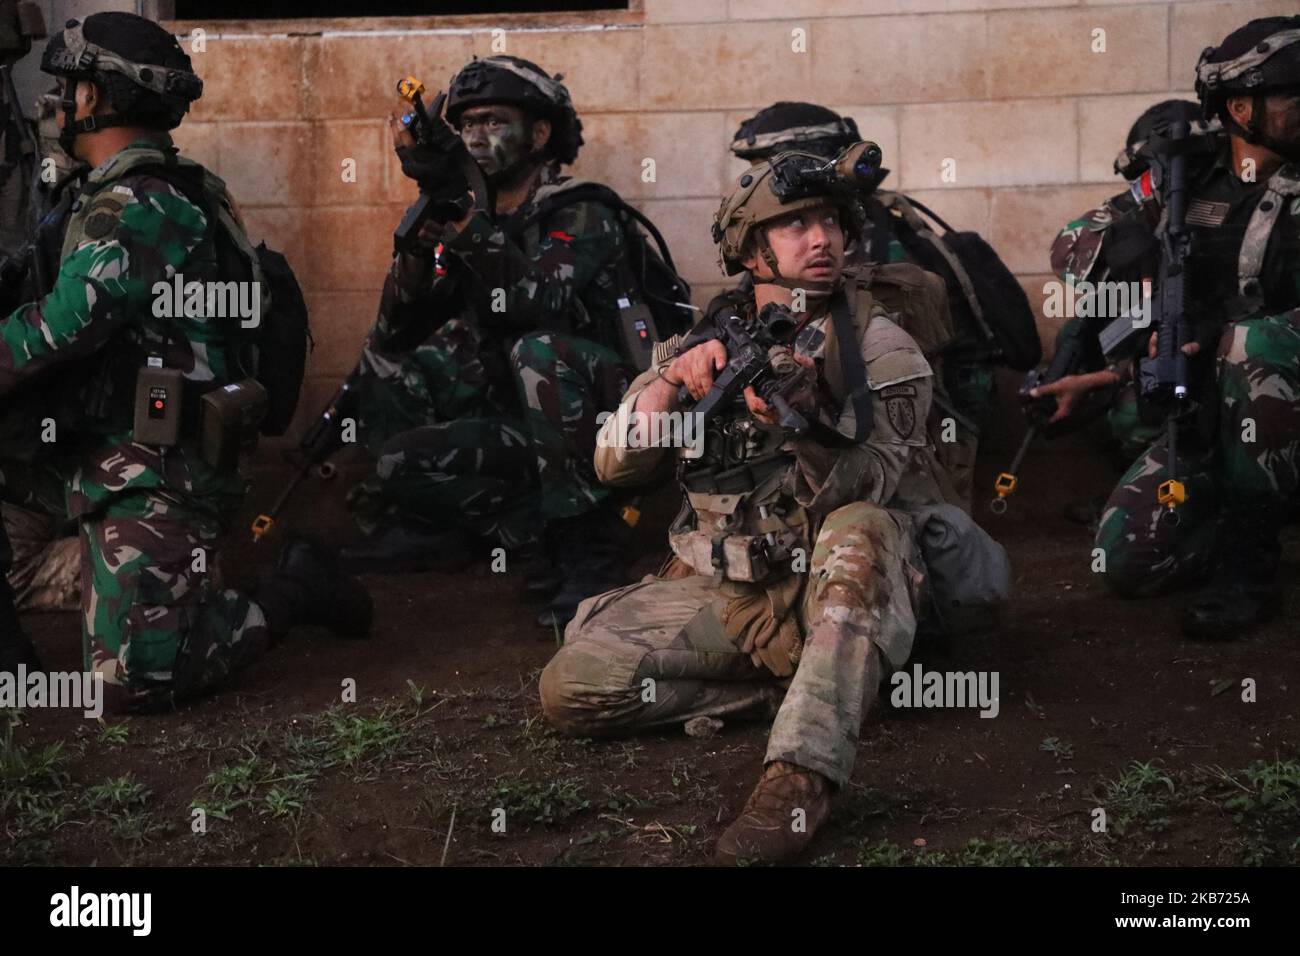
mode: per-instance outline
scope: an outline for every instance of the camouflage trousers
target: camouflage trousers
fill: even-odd
[[[367,531],[384,516],[411,516],[437,526],[455,525],[511,548],[536,537],[544,520],[575,516],[598,507],[610,494],[596,479],[593,464],[598,412],[615,408],[628,382],[616,352],[580,337],[548,332],[531,333],[520,338],[509,352],[509,371],[493,370],[491,349],[470,323],[453,319],[425,343],[397,361],[369,359],[362,385],[361,432],[377,459],[375,475],[350,492],[349,505]]]
[[[271,642],[263,611],[245,594],[221,587],[218,557],[226,517],[198,501],[186,500],[157,489],[126,495],[80,520],[83,646],[86,668],[103,674],[110,702],[129,710],[155,710],[214,689],[231,674],[261,656]]]
[[[853,503],[828,516],[816,540],[802,592],[789,612],[803,641],[793,676],[783,680],[744,651],[751,628],[770,629],[775,625],[771,609],[756,617],[732,614],[735,603],[769,599],[758,586],[727,582],[717,586],[710,577],[653,578],[584,600],[566,631],[564,645],[542,672],[538,689],[547,721],[565,733],[586,736],[612,735],[672,725],[700,716],[758,717],[775,713],[765,761],[786,760],[819,772],[840,786],[848,780],[854,764],[861,721],[874,700],[886,668],[902,666],[910,653],[916,625],[921,563],[908,517],[867,503]]]
[[[214,689],[231,673],[258,658],[270,642],[263,613],[248,597],[219,585],[218,548],[228,514],[205,500],[186,499],[155,489],[123,493],[101,510],[78,518],[83,667],[104,676],[107,706],[115,710],[155,710]],[[0,498],[62,517],[68,469],[49,464],[32,465],[0,461]]]
[[[1129,469],[1109,497],[1094,544],[1104,553],[1106,580],[1118,593],[1135,596],[1160,593],[1193,581],[1207,574],[1232,516],[1248,509],[1263,510],[1283,522],[1300,486],[1300,309],[1281,315],[1233,323],[1221,338],[1216,365],[1217,436],[1211,450],[1186,456],[1180,446],[1178,477],[1186,485],[1187,501],[1177,508],[1178,522],[1163,517],[1167,509],[1156,501],[1157,487],[1170,477],[1167,445],[1164,437],[1152,445]]]

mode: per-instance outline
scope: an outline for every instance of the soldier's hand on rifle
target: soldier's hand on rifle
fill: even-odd
[[[758,395],[753,387],[745,387],[744,394],[748,409],[755,419],[768,425],[778,425],[780,421],[777,411],[772,408]],[[809,415],[814,414],[816,407],[816,395],[811,383],[816,379],[809,377],[807,384],[789,397],[790,406]],[[815,364],[812,358],[792,352],[792,357],[797,364],[809,369],[815,369]]]
[[[1118,382],[1119,376],[1107,368],[1095,372],[1062,376],[1057,381],[1034,388],[1028,394],[1035,399],[1055,398],[1056,406],[1054,414],[1048,419],[1048,423],[1055,423],[1068,417],[1081,403],[1086,395],[1092,391],[1110,386]]]
[[[389,122],[394,141],[395,151],[399,160],[403,174],[418,183],[422,191],[433,193],[449,180],[453,180],[457,173],[455,158],[449,154],[433,147],[417,143],[411,133],[394,114],[389,113]]]
[[[724,369],[727,364],[727,352],[722,342],[715,339],[700,343],[677,357],[664,372],[662,379],[675,387],[685,385],[692,398],[698,401],[707,394],[714,381],[715,373]]]

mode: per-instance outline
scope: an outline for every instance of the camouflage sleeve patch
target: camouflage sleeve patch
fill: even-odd
[[[207,225],[203,212],[165,183],[154,178],[142,177],[124,180],[86,206],[79,225],[82,234],[62,262],[52,290],[43,300],[21,306],[0,322],[0,394],[7,393],[50,366],[94,352],[134,318],[150,308],[154,283],[174,274],[202,239]]]

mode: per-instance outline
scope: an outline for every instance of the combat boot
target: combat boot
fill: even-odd
[[[522,586],[523,593],[529,598],[544,600],[550,598],[563,585],[563,578],[557,556],[552,533],[548,530],[543,534],[535,545],[526,549],[523,555],[525,571]]]
[[[715,862],[726,865],[787,862],[807,848],[817,830],[829,816],[831,784],[823,775],[786,761],[774,761],[766,766],[764,773],[740,815],[726,830],[715,847]]]
[[[1279,524],[1269,510],[1257,508],[1229,513],[1226,522],[1222,564],[1205,590],[1189,601],[1184,610],[1182,626],[1185,636],[1197,640],[1226,641],[1244,637],[1251,629],[1276,617],[1281,612],[1282,590],[1278,577],[1281,555]]]
[[[548,531],[552,533],[561,582],[558,590],[536,620],[537,626],[550,630],[563,630],[575,615],[578,605],[587,597],[613,589],[626,583],[627,573],[625,555],[629,529],[614,506],[606,505],[577,517],[556,520]]]
[[[342,549],[339,554],[339,566],[351,573],[415,573],[429,571],[452,572],[462,570],[472,562],[478,543],[473,536],[459,529],[437,530],[418,522],[409,521],[391,521],[383,525],[365,541],[358,545]]]
[[[358,580],[342,571],[328,549],[309,538],[299,537],[286,543],[271,574],[261,583],[254,598],[265,614],[273,640],[281,639],[294,626],[325,626],[341,637],[368,638],[373,616],[373,602],[365,588]]]

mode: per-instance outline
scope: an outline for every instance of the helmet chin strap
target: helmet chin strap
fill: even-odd
[[[80,81],[68,76],[60,104],[63,114],[63,120],[58,139],[60,147],[72,158],[76,137],[84,132],[92,132],[102,129],[127,125],[126,117],[116,113],[92,115],[80,120],[75,119],[77,106],[76,99],[76,90]]]

